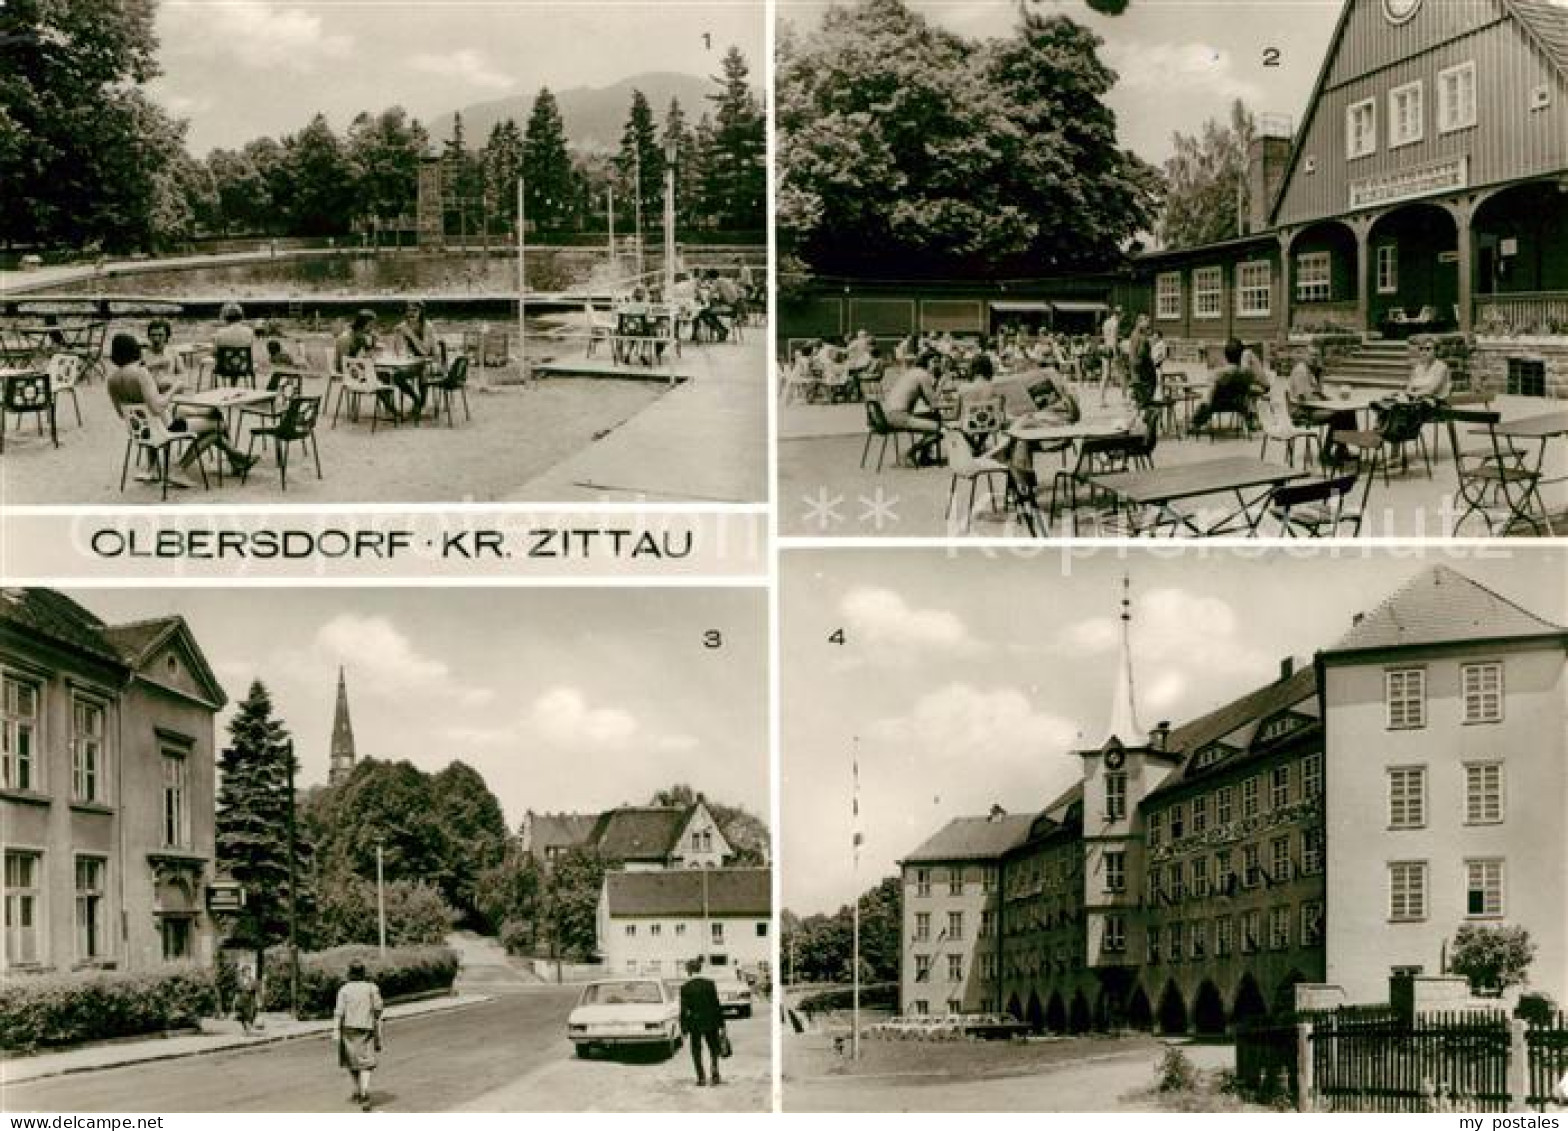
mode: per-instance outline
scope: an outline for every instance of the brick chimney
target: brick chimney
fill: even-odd
[[[1248,200],[1245,234],[1258,233],[1268,227],[1270,209],[1283,180],[1292,145],[1292,121],[1287,115],[1261,114],[1257,117],[1255,133],[1247,154],[1246,180]]]

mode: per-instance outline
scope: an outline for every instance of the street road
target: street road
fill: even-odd
[[[348,1074],[337,1066],[329,1037],[310,1037],[253,1048],[52,1078],[0,1089],[0,1106],[10,1112],[329,1112],[357,1110],[349,1099],[352,1088]],[[415,1112],[445,1111],[573,1054],[564,1032],[566,1019],[579,989],[548,986],[502,994],[489,1003],[389,1022],[381,1065],[374,1078],[373,1097],[376,1109]]]

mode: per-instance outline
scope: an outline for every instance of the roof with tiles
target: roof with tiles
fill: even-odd
[[[691,807],[626,807],[609,811],[601,815],[590,839],[602,857],[613,860],[664,860],[671,853],[691,811]]]
[[[727,917],[765,917],[771,914],[771,871],[765,868],[744,869],[695,869],[637,872],[609,872],[605,877],[608,912],[612,917]]]
[[[1568,5],[1559,0],[1504,0],[1507,6],[1540,44],[1558,68],[1568,72]]]
[[[1460,643],[1476,640],[1562,636],[1564,629],[1541,618],[1448,567],[1439,564],[1422,572],[1373,610],[1358,619],[1350,631],[1324,654]]]
[[[124,664],[123,654],[107,637],[105,623],[78,603],[57,591],[41,588],[7,588],[0,603],[0,624],[7,624],[101,659]]]
[[[905,863],[985,860],[998,858],[1027,839],[1037,813],[1015,814],[1001,813],[993,816],[961,817],[953,820],[904,858]]]

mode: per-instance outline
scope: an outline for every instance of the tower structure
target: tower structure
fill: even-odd
[[[340,665],[330,751],[329,785],[336,786],[342,784],[352,773],[356,760],[355,744],[347,697],[345,673]]]

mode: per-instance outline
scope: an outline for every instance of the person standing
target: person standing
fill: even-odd
[[[707,1086],[710,1081],[710,1075],[704,1072],[703,1045],[707,1046],[711,1068],[711,1085],[716,1087],[722,1083],[720,1069],[721,1047],[724,1031],[724,1019],[716,985],[712,980],[701,975],[702,964],[700,959],[692,959],[687,964],[688,979],[680,989],[680,1027],[689,1044],[698,1086]]]
[[[249,1036],[256,1022],[260,989],[255,972],[251,966],[242,963],[237,970],[238,982],[235,997],[235,1015],[241,1025],[244,1035]]]
[[[1129,354],[1132,376],[1132,392],[1135,403],[1140,410],[1147,408],[1156,398],[1158,387],[1158,373],[1153,354],[1153,342],[1150,332],[1150,319],[1146,313],[1141,313],[1137,316],[1134,329],[1129,341]]]
[[[365,1112],[371,1109],[370,1083],[382,1046],[382,1026],[383,1004],[378,986],[368,979],[364,964],[355,960],[348,967],[348,981],[338,990],[334,1013],[336,1043],[340,1065],[348,1070],[355,1084],[355,1097]]]
[[[1101,325],[1101,354],[1102,364],[1099,388],[1100,403],[1104,407],[1106,386],[1114,379],[1119,380],[1120,350],[1120,327],[1122,311],[1120,306],[1115,306]]]

